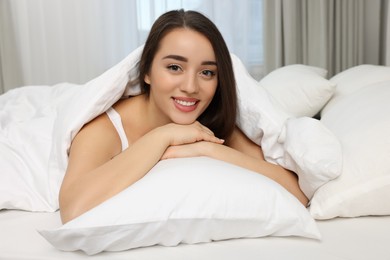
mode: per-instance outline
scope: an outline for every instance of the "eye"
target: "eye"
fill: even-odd
[[[216,74],[214,71],[210,70],[203,70],[201,73],[202,75],[207,77],[210,78],[214,77]]]
[[[175,71],[173,72],[177,72],[183,69],[178,65],[176,64],[171,64],[167,66],[168,70]]]

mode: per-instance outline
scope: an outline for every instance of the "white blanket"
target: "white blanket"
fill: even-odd
[[[58,209],[58,194],[68,161],[68,151],[72,140],[83,125],[105,111],[123,96],[136,95],[140,93],[139,85],[130,83],[137,80],[137,64],[142,50],[141,46],[119,63],[100,76],[83,85],[64,83],[52,86],[29,86],[11,90],[0,97],[0,209],[20,209],[32,211],[54,211]],[[270,100],[267,92],[249,75],[241,62],[236,56],[232,56],[237,85],[239,113],[237,120],[237,124],[249,138],[261,146],[267,161],[279,164],[297,173],[302,189],[310,199],[317,188],[340,174],[342,154],[339,142],[319,121],[309,118],[290,118]]]

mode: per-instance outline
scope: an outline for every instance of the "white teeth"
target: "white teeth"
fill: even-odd
[[[177,103],[184,106],[191,106],[195,105],[196,102],[195,101],[191,102],[181,100],[175,99],[174,99],[176,103]]]

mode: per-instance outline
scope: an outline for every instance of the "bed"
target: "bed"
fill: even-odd
[[[82,125],[106,110],[119,98],[140,93],[136,83],[136,66],[141,47],[120,63],[95,79],[83,85],[64,83],[53,86],[29,86],[10,91],[0,97],[0,170],[0,259],[87,259],[92,255],[99,259],[356,259],[390,259],[390,202],[390,147],[390,119],[390,67],[363,65],[348,69],[327,80],[326,71],[320,68],[296,64],[277,69],[258,82],[250,76],[238,58],[232,55],[238,90],[239,116],[236,123],[250,139],[262,146],[267,160],[279,164],[296,172],[302,189],[311,200],[308,208],[303,207],[294,197],[273,181],[238,167],[202,157],[167,160],[158,164],[140,181],[116,196],[64,225],[60,221],[57,196],[67,161],[67,152],[72,139]]]
[[[388,245],[390,230],[390,217],[386,216],[379,217],[341,218],[317,222],[323,236],[321,241],[317,241],[303,238],[291,237],[270,237],[251,239],[238,239],[190,245],[183,244],[173,247],[156,246],[119,252],[104,252],[91,257],[81,252],[65,252],[57,250],[35,231],[39,229],[60,225],[58,212],[54,213],[35,213],[11,210],[0,212],[0,224],[1,236],[0,253],[1,259],[93,259],[127,259],[131,260],[162,259],[178,260],[184,259],[188,260],[209,259],[222,259],[226,260],[235,259],[255,260],[260,259],[285,259],[298,260],[305,259],[334,260],[349,259],[353,260],[380,259],[389,259],[390,251]]]

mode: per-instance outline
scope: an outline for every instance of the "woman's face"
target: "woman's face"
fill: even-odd
[[[149,100],[164,121],[181,124],[191,124],[204,112],[212,100],[217,87],[218,81],[216,60],[212,45],[206,37],[196,31],[182,28],[173,30],[163,37],[160,43],[159,48],[153,60],[150,71],[145,77],[144,81],[150,85],[150,93]]]

